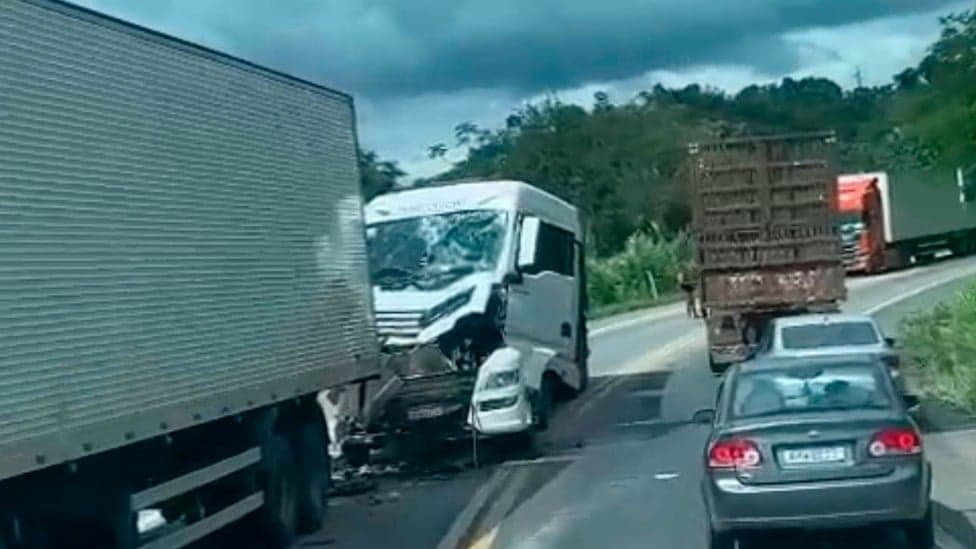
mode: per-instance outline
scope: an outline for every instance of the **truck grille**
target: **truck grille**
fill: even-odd
[[[858,258],[858,246],[856,241],[852,242],[844,242],[842,248],[842,255],[844,266],[850,266],[857,262]]]
[[[378,311],[375,313],[376,319],[377,331],[380,336],[387,336],[413,338],[418,336],[422,330],[421,321],[423,313],[419,311]]]

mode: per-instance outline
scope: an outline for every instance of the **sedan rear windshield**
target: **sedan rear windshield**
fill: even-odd
[[[805,365],[743,372],[736,377],[733,390],[732,417],[745,418],[785,414],[819,412],[859,409],[889,409],[892,405],[892,398],[881,374],[881,369],[862,364],[825,366]]]
[[[830,346],[865,345],[877,344],[880,340],[873,324],[869,322],[848,321],[842,322],[782,327],[781,334],[782,346],[786,349],[809,349]]]

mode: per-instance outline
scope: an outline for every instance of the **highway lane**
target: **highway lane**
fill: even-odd
[[[599,378],[587,400],[560,409],[545,444],[549,459],[504,467],[495,477],[503,476],[496,503],[487,509],[463,543],[469,547],[556,548],[620,547],[705,548],[707,522],[697,489],[701,473],[700,458],[706,434],[705,428],[686,424],[694,410],[711,406],[716,379],[707,371],[702,322],[685,318],[682,307],[670,307],[594,328],[592,372]],[[882,276],[849,280],[848,310],[876,313],[899,307],[902,311],[930,304],[932,294],[946,295],[964,277],[976,274],[976,260],[968,258]],[[862,532],[855,538],[825,536],[810,540],[809,547],[900,547],[901,540],[883,532]],[[898,321],[888,317],[889,328]],[[768,546],[779,546],[775,539]]]
[[[705,547],[705,522],[697,487],[704,430],[686,424],[694,410],[711,405],[715,380],[707,369],[702,321],[685,318],[683,303],[594,323],[591,327],[591,387],[583,397],[560,405],[540,446],[544,459],[417,478],[384,478],[376,492],[332,499],[324,530],[303,540],[295,547],[325,547],[340,549],[392,546],[421,549],[462,547],[493,548],[587,547],[697,549]],[[934,292],[944,297],[959,286],[960,277],[976,274],[976,257],[875,277],[849,279],[849,309],[870,311],[884,305],[883,326],[892,328],[905,311],[928,302]],[[866,549],[872,546],[898,548],[897,540],[870,537],[841,547]]]

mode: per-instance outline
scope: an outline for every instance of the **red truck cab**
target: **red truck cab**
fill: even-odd
[[[837,182],[838,199],[837,203],[838,213],[838,227],[842,242],[842,258],[846,272],[869,272],[873,270],[872,251],[877,248],[870,230],[871,204],[876,191],[875,186],[878,178],[872,174],[839,175]]]

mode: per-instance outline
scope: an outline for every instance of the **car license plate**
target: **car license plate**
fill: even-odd
[[[801,448],[784,450],[780,452],[780,459],[783,465],[787,466],[810,465],[833,463],[842,462],[846,460],[847,455],[845,447],[815,447],[813,448]]]
[[[445,410],[443,406],[437,405],[432,405],[430,406],[424,406],[412,408],[408,411],[408,418],[411,420],[415,420],[428,419],[441,416],[445,414]]]

